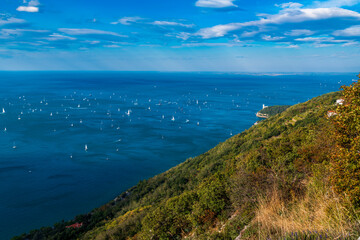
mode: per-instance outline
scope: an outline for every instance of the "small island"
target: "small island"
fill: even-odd
[[[276,115],[283,112],[291,106],[292,105],[283,105],[267,106],[263,105],[263,109],[256,113],[256,116],[259,118],[268,118],[272,116]]]

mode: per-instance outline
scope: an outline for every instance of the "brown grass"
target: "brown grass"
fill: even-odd
[[[318,192],[309,190],[304,197],[300,200],[287,203],[281,198],[278,190],[274,189],[267,197],[260,198],[259,205],[256,213],[255,222],[259,227],[258,231],[260,239],[266,239],[269,237],[273,239],[289,236],[291,233],[309,231],[325,232],[334,238],[352,235],[353,237],[357,228],[359,230],[359,218],[354,211],[348,209],[349,203],[342,200],[331,190],[322,192]]]

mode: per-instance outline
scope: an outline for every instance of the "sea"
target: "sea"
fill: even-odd
[[[207,73],[117,72],[0,72],[0,239],[7,239],[33,229],[51,225],[62,220],[69,220],[79,214],[86,213],[106,203],[138,182],[170,169],[189,158],[203,153],[229,138],[251,127],[258,119],[255,115],[264,105],[293,105],[326,93],[339,90],[342,85],[349,85],[356,77],[356,73],[289,74]]]

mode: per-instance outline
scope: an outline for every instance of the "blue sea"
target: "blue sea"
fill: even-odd
[[[87,212],[113,199],[118,195],[141,180],[146,179],[173,167],[189,158],[205,152],[228,138],[249,128],[258,120],[255,114],[263,105],[295,104],[329,92],[339,90],[341,85],[349,85],[356,76],[356,73],[332,74],[251,74],[219,73],[91,72],[0,72],[0,239],[8,239],[12,236],[43,226],[48,226],[63,219],[68,220],[79,214]]]

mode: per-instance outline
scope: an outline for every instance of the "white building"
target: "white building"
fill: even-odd
[[[344,99],[337,99],[336,101],[336,105],[343,105],[344,103]]]

